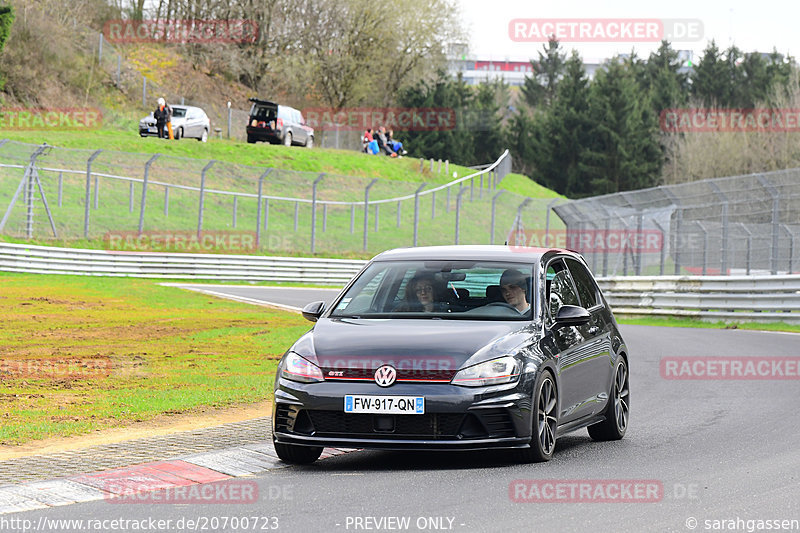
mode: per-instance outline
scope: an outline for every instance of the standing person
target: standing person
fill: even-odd
[[[159,138],[166,138],[167,136],[165,129],[170,117],[170,111],[165,102],[164,98],[158,98],[157,107],[153,114],[156,121],[157,129]]]

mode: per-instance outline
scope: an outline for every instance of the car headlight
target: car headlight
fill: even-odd
[[[321,370],[318,366],[293,352],[289,352],[284,360],[281,371],[281,376],[290,380],[306,383],[318,382],[325,381]]]
[[[520,374],[520,364],[513,356],[505,356],[468,367],[457,372],[451,382],[452,384],[462,386],[477,387],[507,383],[517,380]]]

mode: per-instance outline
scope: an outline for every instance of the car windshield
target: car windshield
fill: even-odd
[[[479,261],[392,261],[374,263],[367,268],[341,298],[332,312],[330,317],[495,320],[531,320],[531,294],[532,266],[518,263]]]

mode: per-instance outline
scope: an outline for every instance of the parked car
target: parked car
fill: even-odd
[[[629,423],[629,354],[609,306],[580,254],[556,249],[516,249],[504,246],[445,246],[401,249],[385,252],[372,259],[327,308],[323,301],[307,304],[302,315],[316,324],[286,352],[279,363],[275,383],[272,424],[274,445],[279,458],[290,463],[311,463],[319,457],[324,446],[407,450],[457,450],[511,448],[519,462],[549,461],[559,436],[586,427],[593,440],[621,440]]]
[[[194,138],[202,142],[207,142],[210,129],[210,121],[203,109],[194,106],[172,105],[172,124],[173,134],[175,139],[188,138]],[[143,137],[150,135],[158,136],[156,121],[152,112],[151,114],[139,121],[139,134]]]
[[[264,141],[274,144],[283,144],[287,146],[302,145],[312,149],[314,141],[314,130],[306,124],[301,112],[294,108],[255,98],[250,98],[252,104],[246,129],[248,143],[254,143],[258,141]]]

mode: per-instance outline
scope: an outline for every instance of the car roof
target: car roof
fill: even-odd
[[[575,257],[580,257],[572,251],[554,248],[544,248],[498,245],[452,245],[450,246],[438,246],[403,248],[390,250],[382,253],[373,258],[374,261],[427,260],[480,260],[503,261],[527,263],[538,262],[545,254],[565,254]]]

